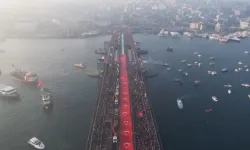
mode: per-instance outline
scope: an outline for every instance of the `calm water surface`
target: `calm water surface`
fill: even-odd
[[[240,84],[245,82],[250,83],[249,72],[244,72],[235,73],[234,69],[238,67],[238,61],[242,61],[246,64],[250,64],[250,55],[243,54],[245,50],[249,50],[250,45],[249,40],[245,40],[240,43],[220,44],[213,41],[197,39],[191,40],[184,38],[178,40],[162,38],[152,35],[134,35],[135,40],[141,42],[141,48],[149,50],[149,55],[145,57],[152,62],[158,60],[169,64],[172,70],[168,71],[163,67],[148,64],[146,67],[151,71],[157,72],[159,76],[148,81],[149,89],[149,96],[161,135],[163,144],[166,150],[180,150],[184,149],[203,150],[239,149],[244,150],[250,148],[248,140],[250,136],[250,121],[249,117],[250,113],[250,101],[247,96],[250,91],[241,87]],[[0,44],[0,49],[4,49],[7,52],[0,54],[0,67],[3,73],[0,79],[1,83],[9,84],[15,86],[21,94],[21,101],[12,101],[0,100],[0,150],[25,150],[32,149],[26,141],[35,135],[44,142],[47,150],[77,150],[85,148],[89,128],[96,101],[98,90],[98,80],[90,78],[84,73],[96,70],[96,60],[99,56],[93,55],[92,50],[103,46],[103,41],[110,39],[110,36],[76,40],[7,40]],[[20,68],[31,70],[39,74],[40,78],[53,93],[55,101],[53,112],[49,114],[44,112],[41,107],[39,90],[33,87],[27,86],[14,81],[9,76],[9,72],[13,70],[11,63]],[[196,61],[203,63],[203,67],[199,68],[193,67],[189,68],[179,62],[184,59],[188,60],[187,63],[192,63]],[[87,62],[88,67],[84,70],[74,68],[73,63]],[[176,98],[183,97],[184,110],[180,111],[176,104]],[[209,57],[216,56],[216,64],[214,69],[209,68]],[[232,95],[227,95],[227,90],[222,86],[225,84],[233,84]],[[173,78],[180,78],[185,82],[181,87],[173,82]],[[216,70],[219,74],[215,77],[206,75],[208,70]],[[202,81],[198,88],[193,87],[193,81],[198,79]],[[175,51],[171,54],[164,50],[169,46],[175,47]],[[177,71],[180,68],[189,73],[188,76],[183,77],[181,73]],[[216,105],[212,103],[211,96],[217,96],[219,101]],[[203,56],[199,59],[192,54],[197,51]],[[229,69],[228,73],[221,73],[220,69],[225,67]],[[206,108],[213,108],[213,112],[209,113],[205,113]],[[63,53],[60,49],[64,48]]]

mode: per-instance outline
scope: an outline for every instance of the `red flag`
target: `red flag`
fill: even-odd
[[[40,88],[44,85],[44,83],[40,81],[37,83],[37,87]]]

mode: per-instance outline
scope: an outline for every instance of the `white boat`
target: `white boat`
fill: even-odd
[[[187,72],[183,72],[183,75],[187,76],[189,74]]]
[[[187,67],[191,67],[193,65],[191,64],[187,64]]]
[[[244,87],[245,87],[249,88],[250,86],[249,84],[240,84]]]
[[[180,109],[183,109],[183,104],[181,99],[177,99],[177,104]]]
[[[194,62],[194,65],[198,65],[198,62]]]
[[[239,72],[239,71],[236,67],[235,72]]]
[[[216,96],[212,96],[212,100],[215,102],[218,102],[218,98]]]
[[[199,80],[195,80],[194,83],[196,85],[197,85],[201,82]]]
[[[183,70],[181,69],[177,70],[180,72]]]
[[[248,66],[249,65],[244,65],[244,68],[247,68]]]
[[[250,95],[248,95],[249,100],[250,99]]]
[[[240,65],[244,64],[242,62],[238,62],[239,66]]]
[[[37,149],[44,149],[45,147],[44,143],[37,138],[35,137],[31,138],[28,142],[28,144],[29,144],[36,148]]]
[[[194,55],[198,55],[198,52],[194,52]]]
[[[167,68],[168,71],[172,70],[170,69],[172,68]]]
[[[1,97],[12,98],[18,98],[19,97],[19,93],[17,91],[14,87],[2,84],[0,84],[0,95]]]
[[[201,57],[201,55],[199,54],[196,56]]]
[[[211,66],[215,65],[215,63],[213,62],[211,62],[210,65]]]
[[[246,54],[249,54],[249,52],[247,51],[243,52]]]
[[[227,84],[225,85],[223,85],[225,86],[223,87],[232,88],[232,85],[228,84]]]
[[[228,94],[230,95],[232,91],[230,90],[232,89],[228,89]]]
[[[198,66],[201,67],[202,65],[202,63],[198,63]]]
[[[250,70],[247,68],[246,71],[247,72]]]
[[[182,60],[181,63],[185,63],[186,61],[187,60]]]
[[[215,60],[215,58],[213,57],[208,58],[211,60]]]
[[[208,74],[213,76],[217,75],[217,72],[215,71],[208,71]]]

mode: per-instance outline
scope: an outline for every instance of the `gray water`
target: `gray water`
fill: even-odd
[[[220,44],[214,41],[195,39],[191,40],[184,38],[179,40],[162,38],[152,35],[134,35],[135,40],[141,42],[141,48],[149,50],[149,55],[145,57],[153,61],[167,62],[173,70],[167,71],[165,67],[148,64],[146,66],[151,72],[157,72],[160,76],[148,80],[149,90],[149,96],[159,129],[163,144],[166,150],[171,150],[194,149],[194,150],[207,149],[219,150],[224,149],[246,149],[250,148],[248,142],[250,130],[249,129],[250,101],[247,96],[250,91],[240,86],[241,83],[250,83],[249,73],[244,71],[235,74],[234,69],[240,65],[237,64],[240,59],[246,64],[250,64],[249,56],[243,53],[250,48],[249,40],[244,40],[240,43]],[[92,50],[96,48],[103,47],[103,41],[109,40],[110,36],[99,37],[86,39],[58,40],[54,39],[40,40],[31,40],[9,39],[0,44],[0,49],[4,49],[6,52],[0,54],[0,68],[4,74],[0,77],[1,83],[12,85],[16,87],[21,95],[21,101],[12,101],[0,100],[0,150],[25,150],[32,149],[26,141],[35,135],[44,142],[47,150],[76,150],[85,148],[90,124],[95,107],[98,90],[98,80],[90,78],[85,74],[88,71],[96,70],[96,59],[100,57],[93,54]],[[45,113],[41,106],[39,89],[25,85],[12,80],[9,76],[9,72],[13,70],[12,63],[19,68],[31,70],[37,73],[47,88],[51,89],[54,99],[54,107],[52,113]],[[203,67],[198,69],[194,67],[188,68],[179,62],[185,58],[189,64],[195,61],[203,62]],[[176,99],[179,97],[183,98],[184,110],[180,111],[176,104]],[[73,63],[87,62],[87,68],[83,70],[74,67]],[[214,69],[209,68],[209,59],[212,55],[216,58],[216,64]],[[232,95],[227,95],[227,90],[222,86],[225,84],[233,84]],[[209,69],[218,71],[218,76],[214,77],[206,75]],[[173,82],[173,78],[180,78],[184,81],[184,85],[180,86]],[[201,80],[201,85],[196,88],[193,85],[193,81],[198,79]],[[213,95],[217,96],[219,100],[218,104],[213,104],[211,97]],[[172,54],[165,51],[168,46],[173,46],[175,50]],[[177,71],[180,68],[190,74],[184,78],[181,73]],[[197,50],[203,56],[199,59],[192,54]],[[225,67],[229,69],[228,73],[221,73],[220,69]],[[213,112],[209,113],[205,113],[206,108],[213,108]],[[64,51],[60,51],[63,47]]]

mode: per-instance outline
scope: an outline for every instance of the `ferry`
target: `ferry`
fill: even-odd
[[[37,138],[35,137],[31,138],[28,142],[28,144],[32,145],[34,148],[39,149],[45,149],[45,147],[44,143]]]
[[[29,83],[34,84],[35,82],[35,85],[38,81],[38,75],[35,73],[29,72],[27,71],[18,70],[11,72],[10,75],[13,79],[24,83]]]
[[[181,99],[177,99],[177,104],[180,109],[183,109],[183,104]]]
[[[19,98],[19,94],[15,88],[14,87],[2,84],[0,84],[0,96],[6,98]]]

